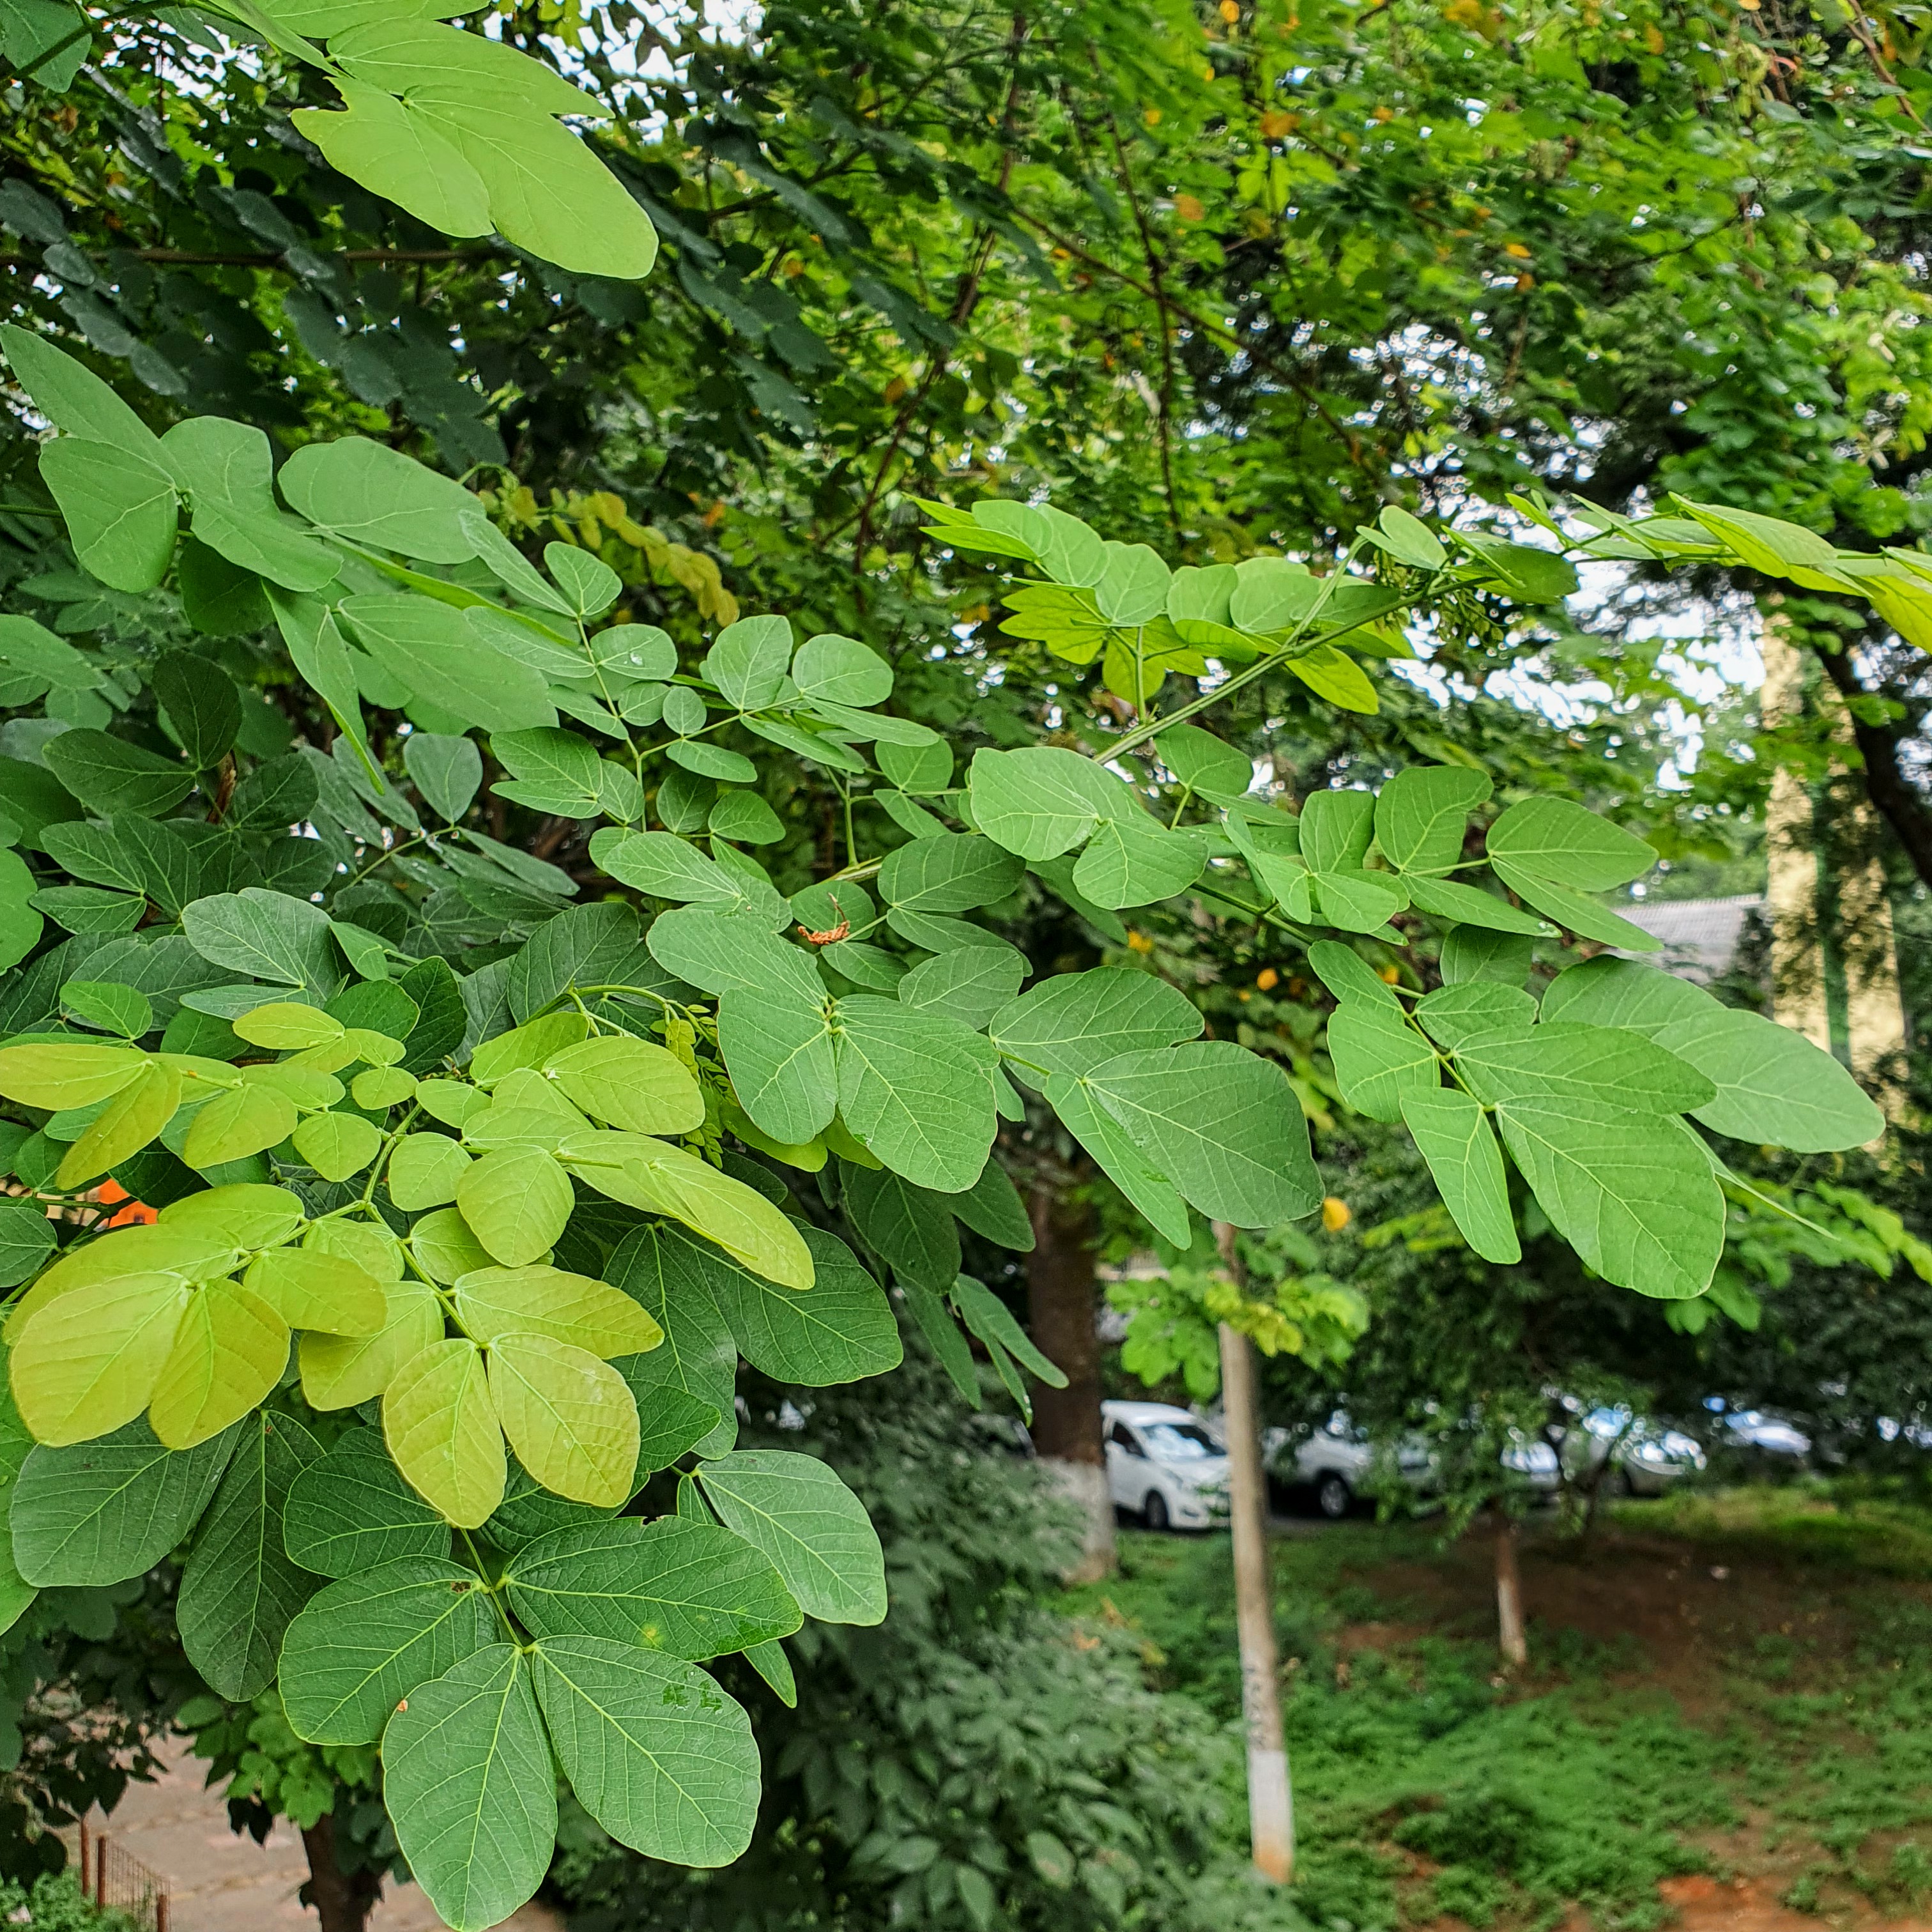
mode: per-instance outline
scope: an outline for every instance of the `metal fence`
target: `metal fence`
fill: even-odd
[[[92,1831],[84,1820],[78,1829],[77,1875],[83,1893],[100,1910],[117,1911],[150,1932],[170,1932],[170,1898],[168,1880],[136,1859],[104,1831]]]

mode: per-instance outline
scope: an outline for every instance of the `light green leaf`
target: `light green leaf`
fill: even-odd
[[[1214,803],[1225,805],[1245,796],[1254,783],[1254,762],[1247,756],[1192,724],[1183,724],[1167,728],[1154,741],[1162,761],[1183,785]],[[1175,582],[1178,586],[1184,572],[1176,572]]]
[[[1570,800],[1542,795],[1510,806],[1490,826],[1485,847],[1492,862],[1502,861],[1522,872],[1583,892],[1610,890],[1640,877],[1657,862],[1655,849]]]
[[[278,1145],[294,1131],[299,1118],[295,1104],[284,1094],[262,1085],[250,1085],[215,1096],[196,1111],[182,1146],[182,1157],[190,1166],[208,1170]]]
[[[316,1007],[290,1002],[271,1000],[231,1022],[238,1036],[249,1042],[274,1049],[301,1049],[334,1042],[342,1039],[345,1030],[340,1021]]]
[[[875,1625],[885,1617],[886,1596],[882,1550],[862,1504],[827,1466],[812,1456],[766,1450],[739,1452],[701,1466],[698,1481],[724,1524],[762,1551],[771,1560],[806,1614],[828,1622]]]
[[[439,710],[469,725],[507,733],[556,724],[556,714],[541,674],[491,644],[452,607],[431,598],[389,593],[367,593],[346,597],[338,608],[354,637],[380,667],[414,694],[431,694]]]
[[[131,460],[152,467],[164,464],[160,440],[111,386],[80,362],[36,334],[12,324],[0,325],[0,349],[37,408],[69,436],[111,446]]]
[[[326,1180],[341,1182],[366,1168],[382,1148],[383,1136],[376,1125],[356,1114],[324,1112],[311,1116],[296,1128],[292,1138],[295,1152]]]
[[[56,1185],[63,1189],[76,1188],[112,1170],[154,1140],[172,1118],[181,1102],[182,1082],[178,1071],[160,1060],[149,1060],[141,1077],[114,1095],[88,1129],[70,1146],[56,1174]]]
[[[1716,1086],[1715,1098],[1689,1110],[1701,1124],[1730,1137],[1807,1152],[1837,1151],[1865,1144],[1885,1132],[1885,1116],[1839,1061],[1802,1036],[1753,1012],[1714,1007],[1663,1025],[1654,1034],[1656,1046],[1688,1063]]]
[[[1493,787],[1486,776],[1454,766],[1406,769],[1384,785],[1376,802],[1376,838],[1388,861],[1402,871],[1434,874],[1444,874],[1462,861],[1464,836],[1470,812],[1490,798]]]
[[[944,740],[934,744],[909,746],[881,742],[875,754],[880,770],[902,793],[919,796],[932,796],[950,788],[954,755]]]
[[[457,521],[460,512],[472,499],[460,484],[382,443],[358,436],[344,436],[307,443],[290,454],[275,479],[284,500],[314,524],[359,544],[396,552],[418,560],[448,565],[466,562],[475,553]],[[388,198],[409,207],[406,161],[382,178],[380,190]],[[404,742],[405,762],[420,788],[424,782],[416,766],[422,738],[442,746],[466,742],[418,734]],[[434,184],[442,193],[460,182],[461,164],[450,154],[448,172]],[[396,102],[388,102],[406,129],[420,131],[423,124]],[[466,230],[432,221],[446,234],[488,232],[487,214],[481,226]],[[318,110],[303,109],[305,129]],[[453,820],[460,810],[443,814]]]
[[[217,1694],[238,1702],[253,1699],[274,1680],[283,1639],[291,1621],[314,1588],[314,1578],[291,1561],[283,1545],[284,1515],[290,1487],[302,1471],[321,1461],[322,1447],[292,1418],[262,1413],[244,1425],[183,1571],[176,1617],[187,1658]]]
[[[275,1387],[288,1364],[291,1337],[287,1324],[260,1297],[232,1282],[211,1282],[189,1299],[151,1399],[148,1420],[158,1438],[170,1450],[188,1450],[221,1432],[259,1406]]]
[[[320,1248],[283,1248],[262,1252],[251,1264],[244,1280],[245,1286],[262,1299],[291,1328],[314,1330],[337,1336],[368,1336],[380,1333],[389,1319],[388,1304],[383,1285],[357,1262]]]
[[[399,1700],[490,1643],[499,1633],[496,1618],[476,1574],[445,1558],[422,1554],[391,1561],[328,1586],[310,1599],[289,1628],[281,1660],[281,1693],[290,1724],[298,1736],[316,1744],[354,1744],[371,1742],[380,1735]]]
[[[398,1372],[382,1396],[382,1424],[386,1442],[395,1466],[418,1493],[459,1528],[474,1528],[486,1520],[502,1498],[506,1470],[503,1440],[480,1352],[468,1340],[452,1339],[434,1343]]]
[[[1324,1193],[1313,1164],[1306,1120],[1280,1068],[1230,1042],[1196,1042],[1169,1048],[1125,1054],[1101,1064],[1089,1077],[1094,1093],[1157,1170],[1168,1177],[1183,1197],[1211,1219],[1253,1228],[1298,1218],[1318,1207]]]
[[[1512,1264],[1521,1260],[1521,1251],[1509,1204],[1507,1180],[1500,1148],[1480,1103],[1460,1089],[1418,1086],[1404,1088],[1400,1094],[1401,1118],[1412,1134],[1454,1222],[1478,1255],[1493,1263]]]
[[[640,1427],[634,1400],[622,1376],[590,1352],[541,1333],[500,1334],[488,1348],[488,1384],[498,1420],[525,1469],[553,1492],[594,1506],[616,1507],[628,1500],[638,1456]]]
[[[897,1367],[903,1356],[897,1325],[884,1292],[843,1243],[824,1231],[808,1228],[802,1231],[814,1265],[813,1285],[805,1292],[775,1286],[718,1252],[686,1240],[688,1262],[735,1336],[740,1352],[761,1372],[779,1382],[813,1388],[850,1382]]]
[[[187,1282],[178,1274],[156,1272],[131,1274],[74,1288],[46,1302],[9,1333],[13,1394],[22,1417],[38,1443],[52,1445],[70,1444],[108,1434],[135,1419],[145,1408],[166,1361],[188,1294]]]
[[[548,1057],[542,1071],[572,1101],[594,1118],[628,1131],[656,1135],[678,1135],[692,1131],[704,1124],[704,1101],[696,1081],[680,1060],[669,1051],[625,1034],[608,1034],[580,1042]]]
[[[1320,695],[1338,707],[1361,715],[1375,715],[1379,712],[1379,702],[1374,686],[1359,664],[1331,645],[1321,644],[1284,660],[1286,668]]]
[[[441,1306],[432,1290],[422,1282],[410,1281],[384,1284],[386,1317],[382,1326],[372,1335],[344,1337],[310,1330],[300,1336],[298,1355],[304,1394],[311,1406],[323,1412],[356,1406],[382,1394],[403,1368],[442,1338],[445,1328]],[[427,1234],[418,1222],[412,1244],[419,1263],[430,1252],[434,1231]],[[486,1264],[488,1258],[471,1240],[458,1264]]]
[[[40,454],[40,476],[65,518],[76,556],[92,574],[116,590],[137,594],[156,590],[165,578],[175,550],[178,500],[172,483],[164,469],[109,445],[65,436],[42,446]]]
[[[1394,875],[1358,868],[1342,868],[1313,874],[1322,912],[1328,922],[1346,931],[1369,933],[1381,932],[1390,919],[1408,904],[1408,896],[1405,883]]]
[[[1562,1022],[1479,1034],[1464,1039],[1456,1051],[1456,1067],[1474,1095],[1486,1103],[1528,1099],[1555,1102],[1566,1098],[1595,1100],[1636,1113],[1672,1114],[1699,1107],[1712,1098],[1712,1084],[1695,1069],[1663,1047],[1622,1029]]]
[[[22,1577],[37,1587],[95,1587],[140,1575],[160,1562],[188,1534],[207,1507],[233,1449],[233,1438],[225,1434],[185,1453],[170,1452],[159,1444],[145,1422],[136,1420],[102,1440],[66,1448],[35,1447],[28,1453],[13,1489],[10,1515],[13,1555]]]
[[[301,133],[314,142],[337,170],[397,203],[414,217],[447,236],[467,236],[488,234],[492,227],[488,191],[481,176],[433,122],[382,89],[344,77],[334,80],[346,112],[301,108],[291,117]]]
[[[305,1212],[300,1198],[290,1190],[256,1184],[240,1184],[215,1187],[183,1197],[160,1210],[160,1225],[165,1228],[244,1250],[271,1246],[286,1240],[302,1224]]]
[[[1586,1263],[1612,1282],[1660,1299],[1687,1299],[1701,1294],[1708,1286],[1723,1250],[1726,1210],[1707,1153],[1682,1123],[1666,1118],[1639,1116],[1600,1100],[1514,1101],[1498,1108],[1496,1117],[1505,1145],[1552,1224]]]
[[[592,1635],[542,1638],[533,1652],[537,1691],[558,1760],[579,1801],[611,1837],[648,1856],[701,1868],[725,1865],[740,1856],[752,1838],[760,1791],[758,1753],[746,1713],[694,1664]]]
[[[776,984],[761,992],[748,988],[726,992],[718,1015],[719,1046],[740,1105],[754,1125],[778,1142],[795,1144],[808,1142],[826,1125],[837,1104],[838,1069],[827,997],[822,992],[800,994],[787,984]]]
[[[990,1076],[994,1058],[987,1041],[960,1022],[872,995],[857,994],[842,1000],[838,1009],[836,1052],[839,1113],[849,1130],[877,1157],[916,1184],[955,1192],[971,1185],[982,1166],[998,1125]]]
[[[568,1177],[550,1154],[508,1147],[485,1155],[464,1172],[458,1183],[458,1205],[470,1228],[495,1260],[507,1266],[520,1266],[537,1260],[553,1246],[568,1220],[574,1202]]]
[[[1171,1181],[1153,1165],[1126,1130],[1102,1105],[1084,1078],[1056,1072],[1045,1082],[1045,1097],[1067,1129],[1141,1214],[1166,1239],[1184,1249],[1191,1243],[1192,1230],[1187,1207]]]
[[[793,681],[801,697],[808,700],[821,699],[850,706],[866,707],[884,703],[891,694],[895,676],[890,665],[870,648],[856,640],[836,634],[824,633],[814,636],[800,646],[790,668]]]
[[[284,1512],[284,1540],[288,1557],[305,1570],[330,1577],[354,1577],[382,1564],[411,1557],[444,1557],[450,1547],[449,1528],[440,1515],[406,1486],[391,1461],[378,1430],[352,1429],[322,1459],[306,1466],[294,1478]]]
[[[508,1075],[520,1069],[540,1068],[551,1055],[585,1039],[590,1024],[581,1012],[566,1010],[545,1015],[487,1040],[476,1048],[470,1064],[470,1076],[478,1086],[490,1090]]]
[[[770,1560],[742,1538],[724,1528],[670,1518],[646,1522],[620,1517],[596,1526],[559,1529],[525,1545],[504,1572],[512,1609],[539,1640],[573,1634],[592,1636],[696,1662],[788,1635],[801,1626],[802,1615]]]
[[[793,634],[789,620],[781,616],[762,616],[740,620],[721,631],[702,665],[704,673],[730,704],[739,710],[759,710],[772,704],[778,697],[792,654]]]
[[[383,1789],[402,1852],[441,1921],[458,1932],[478,1932],[502,1923],[536,1892],[553,1856],[557,1822],[555,1777],[549,1742],[532,1688],[532,1666],[514,1645],[498,1642],[478,1650],[433,1681],[420,1684],[389,1722],[383,1737]]]
[[[472,1338],[486,1348],[506,1336],[520,1334],[548,1336],[606,1359],[650,1351],[660,1344],[663,1331],[633,1298],[602,1281],[545,1265],[511,1268],[488,1268],[464,1274],[456,1283],[456,1306],[462,1325]]]
[[[969,770],[969,792],[974,821],[981,832],[1006,849],[1029,860],[1049,860],[1081,843],[1101,820],[1141,809],[1128,788],[1093,760],[1061,748],[1035,747],[1012,752],[977,751]]]
[[[1842,590],[1846,585],[1835,548],[1828,540],[1809,529],[1756,512],[1699,503],[1678,496],[1673,500],[1749,568],[1814,589]]]
[[[1106,544],[1103,563],[1093,590],[1100,614],[1114,624],[1124,627],[1144,625],[1165,613],[1171,576],[1168,566],[1150,546],[1142,544],[1130,545],[1111,542]]]
[[[91,1106],[109,1099],[142,1076],[148,1062],[136,1048],[94,1045],[46,1043],[0,1048],[0,1094],[32,1106],[61,1112]]]

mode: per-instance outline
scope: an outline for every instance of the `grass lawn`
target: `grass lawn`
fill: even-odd
[[[1792,1490],[1760,1489],[1620,1504],[1585,1545],[1533,1526],[1522,1552],[1532,1667],[1514,1679],[1498,1672],[1487,1539],[1440,1550],[1430,1524],[1298,1523],[1274,1544],[1274,1576],[1301,1856],[1294,1903],[1317,1926],[1367,1932],[1444,1919],[1474,1927],[1710,1928],[1760,1932],[1924,1918],[1932,1905],[1932,1510]],[[1152,1683],[1235,1722],[1240,1702],[1227,1539],[1127,1532],[1118,1579],[1066,1594],[1070,1612],[1130,1631]]]

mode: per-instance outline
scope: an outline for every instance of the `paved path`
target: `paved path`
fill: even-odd
[[[203,1787],[206,1765],[189,1754],[185,1742],[175,1739],[161,1748],[167,1772],[154,1784],[131,1784],[111,1818],[94,1811],[88,1822],[136,1859],[168,1880],[172,1897],[171,1932],[268,1932],[318,1925],[316,1914],[297,1900],[296,1890],[308,1875],[301,1837],[284,1821],[279,1821],[263,1844],[231,1831],[220,1795]],[[370,1922],[370,1932],[441,1932],[443,1924],[418,1886],[405,1883],[388,1887]],[[512,1932],[562,1932],[562,1921],[545,1908],[532,1904],[506,1922]]]

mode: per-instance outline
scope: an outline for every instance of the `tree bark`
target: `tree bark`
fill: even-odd
[[[1223,1420],[1230,1466],[1230,1511],[1244,1720],[1252,1863],[1260,1876],[1275,1883],[1291,1882],[1294,1874],[1294,1846],[1292,1792],[1281,1711],[1267,1547],[1267,1492],[1261,1448],[1252,1344],[1245,1335],[1223,1322],[1217,1331],[1222,1371]],[[1214,1231],[1224,1263],[1240,1286],[1240,1267],[1232,1226],[1217,1222]]]
[[[1527,1666],[1528,1654],[1518,1557],[1518,1525],[1500,1506],[1493,1506],[1495,1564],[1500,1653],[1505,1666],[1514,1669]]]
[[[326,1815],[302,1833],[311,1874],[305,1890],[320,1918],[321,1932],[365,1932],[369,1916],[380,1895],[380,1880],[375,1871],[365,1868],[350,1874],[343,1872],[336,1856],[332,1816]]]
[[[1888,725],[1867,723],[1850,709],[1850,723],[1863,765],[1865,788],[1872,803],[1890,824],[1922,882],[1932,887],[1932,811],[1900,767],[1897,734]],[[1851,701],[1871,695],[1860,682],[1848,651],[1817,652],[1828,676],[1842,696]]]
[[[1085,1525],[1081,1558],[1066,1574],[1069,1582],[1090,1582],[1112,1574],[1115,1563],[1114,1513],[1106,1477],[1101,1413],[1100,1351],[1096,1328],[1096,1287],[1090,1246],[1091,1210],[1071,1197],[1074,1176],[1063,1173],[1040,1176],[1028,1204],[1036,1244],[1028,1258],[1029,1317],[1034,1342],[1068,1377],[1065,1389],[1035,1387],[1033,1438],[1041,1460],[1061,1488],[1082,1509]]]

